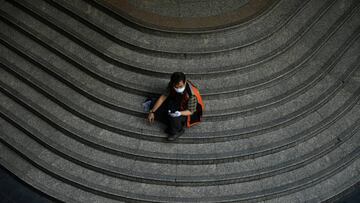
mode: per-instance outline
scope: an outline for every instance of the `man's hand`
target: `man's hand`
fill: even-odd
[[[173,117],[177,117],[181,116],[181,112],[179,111],[175,111],[174,113],[170,113],[170,116]]]
[[[149,113],[148,115],[148,119],[149,123],[153,123],[154,121],[155,116],[154,113]]]

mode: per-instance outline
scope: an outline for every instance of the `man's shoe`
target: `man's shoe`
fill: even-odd
[[[170,134],[167,139],[170,141],[174,141],[185,132],[185,130],[183,127],[178,133],[174,134]]]

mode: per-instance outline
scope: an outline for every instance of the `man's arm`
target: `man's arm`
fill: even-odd
[[[161,105],[166,99],[168,97],[165,95],[161,95],[157,100],[154,105],[152,109],[149,111],[155,112]]]
[[[191,115],[194,113],[188,110],[183,110],[185,111],[180,111],[181,115],[186,116]]]
[[[196,96],[191,96],[188,102],[188,109],[183,111],[180,111],[181,115],[185,116],[192,115],[196,110],[197,100]]]

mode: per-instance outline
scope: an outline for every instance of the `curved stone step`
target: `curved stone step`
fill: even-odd
[[[37,79],[23,71],[19,70],[22,68],[17,67],[12,70],[11,65],[5,65],[9,68],[6,69],[17,75],[17,77],[21,77],[22,80],[31,82],[37,86],[41,91],[46,91],[48,95],[54,95],[53,97],[58,99],[63,100],[75,101],[75,103],[69,106],[86,106],[86,110],[89,112],[93,109],[92,113],[99,117],[103,117],[106,119],[111,120],[111,116],[107,118],[100,115],[113,115],[117,114],[116,112],[112,113],[102,107],[101,108],[96,104],[83,99],[82,97],[75,96],[77,93],[65,87],[62,87],[62,84],[56,83],[52,84],[55,78],[47,78],[44,74],[40,72],[36,73],[36,69],[32,71],[35,72],[30,74],[36,74]],[[287,110],[296,108],[295,104],[293,107],[284,105],[280,108],[284,108],[284,110],[280,112],[285,115]],[[300,96],[299,100],[310,101],[312,97],[308,98],[309,97]],[[325,80],[325,86],[319,86],[323,88],[332,83],[330,79]],[[314,95],[323,90],[319,89],[321,90],[316,90],[314,94],[309,90],[306,94],[310,95]],[[39,80],[48,81],[53,81],[46,84]],[[92,115],[91,113],[87,113],[84,110],[84,114]],[[79,109],[78,107],[73,109]],[[69,103],[68,101],[64,103]],[[45,86],[51,87],[49,88]]]
[[[335,107],[343,102],[341,98],[340,100],[333,99],[334,102],[330,103],[331,108],[323,108],[325,113],[331,113],[334,108],[335,111]],[[49,116],[52,114],[46,113],[43,110],[46,119],[48,120],[50,119],[56,126],[56,123],[64,123],[53,116]],[[137,134],[137,137],[136,135],[128,134],[129,132],[127,133],[124,134],[124,135],[137,138],[146,139],[146,138],[140,137],[145,135],[141,134]],[[89,129],[93,129],[95,127],[86,127],[82,130],[85,130],[85,132],[88,132]],[[258,133],[252,133],[248,135],[246,136],[257,135],[258,135]],[[75,129],[79,127],[80,126],[76,126],[72,127],[71,126],[69,130],[75,128]],[[340,98],[346,95],[342,94],[338,97]],[[70,126],[73,125],[73,122],[69,122]],[[243,137],[243,138],[245,137],[244,133],[240,138]],[[12,93],[12,95],[15,95],[19,93],[17,93]],[[191,139],[197,139],[199,138],[195,137]],[[70,130],[76,133],[74,134],[77,134],[76,131]],[[39,109],[39,107],[35,107],[35,109]],[[357,86],[353,86],[354,90],[356,87]],[[127,126],[124,126],[124,129],[127,128]],[[147,134],[149,135],[154,136],[153,134]],[[328,111],[329,110],[327,109],[333,109],[330,111]],[[300,121],[299,124],[304,122]],[[27,103],[31,103],[29,100]],[[119,129],[118,127],[118,130],[123,130],[123,129]],[[265,133],[267,131],[265,131],[261,133]],[[122,131],[122,135],[124,132],[125,131]],[[37,105],[33,104],[31,104],[35,106]],[[67,125],[65,123],[65,126],[69,126]],[[65,128],[65,129],[68,128],[70,127],[66,127]],[[311,118],[311,115],[310,117],[307,118]],[[42,110],[39,111],[42,112]],[[63,126],[64,126],[64,124],[62,124]],[[151,138],[154,139],[156,138]],[[340,81],[339,83],[341,83]],[[33,95],[32,93],[31,95]],[[56,106],[55,108],[57,108]],[[324,110],[328,110],[326,111]],[[316,115],[315,113],[314,115]],[[298,124],[297,122],[296,124]],[[275,128],[274,130],[276,130]],[[236,136],[235,134],[234,136]],[[188,139],[190,139],[189,137]]]
[[[42,87],[43,90],[39,89],[44,94],[57,103],[62,105],[62,107],[73,113],[81,118],[98,126],[105,127],[114,132],[123,132],[125,129],[139,131],[134,128],[140,128],[149,132],[153,132],[157,134],[151,127],[139,124],[143,121],[136,118],[132,118],[131,116],[121,117],[121,114],[109,111],[102,108],[102,113],[96,115],[96,111],[90,112],[92,108],[97,108],[97,105],[88,106],[89,102],[86,106],[87,110],[72,103],[62,96],[54,92],[45,92],[43,88],[47,87]],[[305,115],[311,113],[314,109],[319,108],[332,98],[332,94],[337,93],[333,91],[340,88],[339,84],[336,84],[334,90],[327,90],[319,99],[315,100],[303,107],[283,117],[281,117],[268,121],[264,120],[264,118],[273,118],[264,116],[265,115],[279,115],[284,112],[278,110],[260,113],[253,116],[245,117],[247,122],[253,123],[250,125],[245,125],[245,132],[255,131],[274,128],[274,126],[278,126],[301,119]],[[231,126],[233,122],[237,123],[237,120],[222,122],[224,121],[216,122],[208,122],[209,124],[201,126],[198,128],[191,129],[189,135],[196,134],[196,137],[198,137],[197,131],[202,131],[201,134],[207,134],[207,137],[217,135],[221,133],[229,134],[236,129],[226,130],[222,130],[215,132],[208,131],[206,127],[214,128],[214,125],[223,125],[223,122],[227,126]],[[107,118],[98,115],[110,115],[114,118]],[[31,90],[27,90],[23,93],[27,94]],[[244,118],[240,117],[238,119],[242,120]],[[136,126],[132,125],[136,122]],[[37,101],[41,103],[43,101]],[[53,112],[53,109],[49,110]],[[123,122],[124,124],[119,124]]]
[[[109,136],[107,132],[100,129],[100,131],[81,132],[65,124],[61,124],[61,121],[44,116],[35,112],[34,113],[46,121],[52,126],[64,133],[85,144],[118,154],[129,154],[129,146],[143,150],[146,150],[142,156],[146,156],[155,151],[159,152],[164,151],[175,153],[192,153],[194,149],[202,151],[203,154],[207,150],[213,158],[217,159],[221,158],[224,159],[227,155],[229,161],[235,157],[231,155],[239,154],[242,157],[250,156],[249,151],[245,149],[254,146],[259,146],[264,140],[268,142],[281,140],[288,136],[291,141],[279,148],[276,144],[272,145],[272,150],[267,150],[267,153],[290,147],[294,144],[295,141],[306,137],[309,138],[333,123],[351,109],[352,102],[337,110],[321,122],[317,123],[317,125],[312,126],[304,122],[300,123],[296,126],[291,126],[287,129],[285,128],[281,131],[277,131],[274,133],[261,135],[263,138],[258,135],[254,137],[254,141],[250,142],[246,140],[234,141],[223,146],[222,143],[213,143],[209,145],[203,144],[198,144],[192,147],[194,144],[188,146],[192,146],[187,149],[186,145],[176,146],[170,145],[169,148],[164,148],[163,143],[156,144],[148,142],[138,144],[136,138],[132,139],[116,135],[105,139]],[[211,155],[213,149],[211,145],[216,147],[219,151],[226,152],[224,157]],[[264,148],[262,147],[258,147],[251,155],[252,157],[262,155]],[[197,161],[201,159],[190,156],[191,157],[182,157],[183,161],[189,160],[189,161],[193,160]],[[153,154],[160,158],[170,158],[168,154],[164,155],[153,153]],[[232,149],[236,149],[241,144],[243,149],[239,153],[235,153]],[[90,133],[94,137],[98,137],[98,139],[89,139],[86,133]],[[312,122],[320,120],[319,116],[317,117],[311,117]],[[312,127],[303,131],[300,131],[306,127]],[[130,149],[131,153],[135,154],[135,151]],[[157,157],[151,157],[152,162]],[[284,144],[284,140],[279,143]],[[293,133],[299,133],[294,136]],[[223,150],[222,148],[226,148],[228,150]],[[207,159],[202,161],[206,163]],[[35,120],[33,118],[28,120]],[[168,159],[167,162],[172,161]],[[115,141],[118,144],[114,144]],[[177,149],[183,149],[180,151]],[[181,158],[179,155],[177,158]]]
[[[93,4],[83,1],[46,1],[46,2],[93,29],[115,42],[131,49],[135,49],[141,52],[152,54],[158,53],[165,54],[195,54],[225,51],[243,47],[256,43],[270,36],[283,26],[294,18],[297,14],[306,10],[304,7],[307,1],[299,2],[288,2],[280,1],[280,5],[272,7],[273,11],[270,11],[265,15],[245,26],[247,27],[235,28],[242,31],[240,36],[238,31],[227,31],[210,35],[203,34],[199,35],[189,35],[163,36],[158,33],[149,33],[137,30],[111,17],[108,12],[104,12]],[[253,29],[250,25],[254,25],[258,28],[255,33]],[[259,26],[260,21],[266,21],[262,24],[268,26]],[[273,14],[277,16],[277,20],[274,20]],[[97,18],[92,17],[96,13]],[[261,30],[265,28],[270,30]],[[251,36],[246,33],[252,33]],[[83,11],[86,7],[86,12]],[[244,39],[244,36],[249,37]]]
[[[351,112],[315,137],[305,141],[304,138],[298,139],[299,135],[295,135],[296,139],[290,138],[296,145],[288,150],[279,144],[284,142],[284,140],[271,145],[282,148],[280,152],[273,151],[269,145],[262,147],[265,151],[270,151],[272,152],[268,155],[246,161],[242,157],[241,162],[201,166],[199,165],[189,166],[183,165],[171,166],[169,162],[165,162],[161,164],[153,164],[154,159],[150,157],[141,157],[137,156],[135,163],[125,159],[140,153],[134,150],[127,150],[130,155],[126,154],[117,154],[125,157],[121,158],[116,156],[99,151],[95,148],[89,148],[68,138],[45,125],[40,120],[30,116],[26,113],[19,113],[23,115],[21,120],[7,110],[1,108],[1,116],[17,128],[42,145],[51,151],[63,157],[90,169],[116,177],[120,177],[129,180],[156,184],[179,185],[204,185],[225,184],[253,180],[281,173],[301,167],[305,164],[316,160],[325,154],[328,153],[350,138],[358,130],[360,121],[358,115],[359,105],[351,110]],[[9,133],[16,134],[6,123],[2,123],[2,129]],[[245,170],[238,165],[250,165]],[[172,154],[164,154],[163,157],[170,158]],[[189,170],[196,171],[191,174],[192,176],[187,175]],[[229,155],[235,156],[238,152],[230,152]],[[192,164],[202,164],[198,160]],[[21,108],[13,106],[12,108],[21,110]],[[148,155],[152,152],[141,152]],[[199,157],[201,156],[197,154],[190,155]],[[179,151],[176,157],[180,159]],[[153,170],[151,165],[157,166]],[[201,157],[207,158],[203,153]],[[180,147],[186,149],[186,145]],[[277,159],[273,157],[281,157],[281,159]],[[256,161],[256,165],[250,163]],[[26,124],[29,120],[32,123]],[[239,142],[239,146],[244,145]],[[217,158],[221,158],[219,153]],[[41,133],[42,130],[46,135]]]
[[[220,21],[212,16],[208,16],[206,17],[202,15],[206,19],[200,18],[202,19],[197,18],[195,23],[192,22],[180,15],[176,14],[175,20],[170,16],[171,20],[158,13],[159,10],[152,8],[156,10],[155,14],[151,12],[142,19],[142,10],[125,3],[125,8],[121,3],[117,2],[90,1],[86,1],[88,4],[93,5],[106,13],[108,13],[125,25],[146,33],[157,33],[160,35],[166,35],[171,36],[176,35],[187,34],[184,36],[191,34],[204,34],[222,32],[240,27],[243,27],[255,21],[272,10],[280,1],[278,0],[265,2],[257,1],[246,2],[242,1],[236,3],[238,7],[240,2],[241,7],[236,10],[222,15],[218,13],[218,7],[215,12],[220,15]],[[180,10],[176,7],[171,11],[166,9],[166,11],[160,13],[174,14],[172,12]],[[131,9],[136,9],[132,11],[138,12],[135,16],[126,12]],[[191,10],[196,7],[195,4],[189,5],[186,6],[191,6],[192,9],[182,8],[186,13],[189,9]],[[212,11],[207,9],[200,11],[201,14],[204,11],[208,14],[215,10],[213,6]],[[204,2],[196,2],[197,6],[204,7]],[[193,10],[188,17],[192,16],[195,17],[193,12],[198,13],[197,11]],[[227,8],[232,7],[237,7],[234,5],[226,5]],[[208,21],[215,20],[215,24]],[[246,13],[245,16],[237,13]],[[223,2],[217,2],[219,6]],[[178,20],[180,20],[180,26]]]
[[[359,178],[355,177],[358,175],[356,173],[352,173],[353,177],[353,178],[347,181],[342,180],[340,175],[338,176],[326,181],[326,184],[321,185],[323,186],[318,186],[316,189],[323,187],[328,187],[329,183],[335,183],[337,184],[336,188],[333,189],[326,193],[318,191],[314,191],[314,189],[311,191],[308,190],[303,192],[308,193],[310,192],[317,195],[310,195],[314,197],[308,201],[313,202],[334,202],[342,199],[344,200],[349,199],[347,200],[351,201],[356,197],[358,186]],[[349,175],[349,172],[345,173],[345,175]],[[353,193],[352,197],[351,198],[351,193]],[[340,174],[343,175],[344,173]]]
[[[52,69],[56,69],[57,68],[50,66],[52,65],[45,63],[46,64],[42,63],[44,65],[39,65],[48,72],[51,72]],[[68,86],[73,87],[75,86],[70,82],[65,82]],[[98,96],[98,98],[91,97],[96,101],[100,99],[101,101],[102,96]],[[18,58],[20,59],[14,59],[10,57],[9,59],[11,60],[18,61],[22,59]],[[11,55],[10,53],[6,53],[5,56],[7,56],[7,57]],[[55,77],[58,78],[62,81],[64,81],[64,79],[60,77]],[[317,76],[322,75],[320,74],[313,74]],[[9,64],[9,63],[3,61],[2,63],[4,63]],[[76,81],[74,80],[71,81],[74,83],[76,83]],[[116,107],[112,109],[116,109],[117,106],[114,106]],[[303,82],[306,83],[311,83],[309,82]],[[25,78],[28,78],[26,75]],[[341,64],[342,66],[345,64]],[[48,80],[52,80],[54,79],[50,79]],[[260,107],[256,107],[254,108],[258,108]],[[332,57],[335,58],[337,57]],[[34,63],[37,64],[39,63]],[[15,68],[18,69],[20,68]],[[79,91],[82,92],[84,91]],[[123,109],[122,112],[124,111]],[[7,66],[9,66],[8,64]],[[77,89],[76,87],[75,89]],[[105,106],[107,106],[106,104]],[[232,110],[234,110],[233,108]],[[46,68],[47,67],[49,68]],[[86,97],[86,94],[85,95]],[[140,104],[140,101],[139,102]],[[126,109],[125,110],[126,112]],[[208,117],[207,118],[208,120]]]
[[[334,175],[327,179],[320,179],[318,184],[308,188],[296,192],[286,196],[275,198],[271,200],[263,201],[267,203],[282,202],[327,202],[332,201],[330,197],[333,197],[334,195],[338,195],[345,190],[349,188],[357,182],[359,182],[359,166],[360,164],[358,158],[354,163],[341,171],[337,174],[332,174]],[[344,147],[342,151],[347,151]]]
[[[48,195],[60,201],[65,202],[79,202],[88,200],[90,202],[96,200],[103,202],[119,202],[117,201],[112,201],[109,199],[98,196],[95,197],[95,194],[88,192],[86,192],[80,189],[65,183],[43,172],[39,171],[33,166],[29,163],[25,162],[25,160],[18,156],[17,156],[15,152],[11,151],[10,146],[6,146],[0,143],[1,157],[1,165],[25,182],[29,185],[35,188],[44,192]],[[9,159],[5,161],[4,156],[8,157]],[[70,197],[70,193],[74,195],[74,197]],[[12,160],[19,160],[16,162],[10,161]],[[34,174],[37,173],[37,175]]]
[[[360,148],[351,142],[346,148],[351,151],[346,153],[341,147],[323,158],[318,163],[310,164],[305,167],[280,176],[271,177],[256,181],[252,181],[239,184],[233,184],[215,187],[186,187],[158,186],[141,183],[130,182],[112,178],[83,168],[53,155],[46,160],[42,160],[36,159],[36,154],[42,153],[38,151],[34,152],[25,149],[24,143],[17,144],[7,137],[6,142],[10,142],[13,149],[17,149],[17,152],[26,153],[27,161],[30,161],[42,170],[46,169],[46,172],[56,177],[61,177],[62,181],[69,183],[104,196],[119,200],[124,198],[137,199],[146,197],[142,200],[155,200],[153,194],[163,194],[162,195],[156,195],[156,201],[165,201],[169,196],[176,197],[177,201],[185,202],[200,200],[225,201],[244,200],[258,199],[259,196],[266,197],[270,197],[276,194],[287,194],[316,184],[322,180],[331,177],[335,174],[340,172],[341,170],[354,162],[358,166],[356,161],[360,152]],[[187,197],[182,196],[186,190]],[[359,135],[354,139],[359,141]],[[202,199],[205,197],[211,197],[211,199]],[[242,188],[240,195],[238,188]],[[280,185],[274,187],[278,182]],[[338,153],[339,150],[344,153]],[[5,141],[3,137],[2,142]]]
[[[204,96],[205,98],[209,95],[206,95],[206,91]],[[238,89],[234,88],[236,91],[240,91]],[[213,92],[213,97],[215,95]],[[247,88],[246,91],[249,91]],[[131,90],[130,89],[130,91],[131,91]]]
[[[323,171],[318,173],[310,178],[306,178],[303,182],[307,182],[305,186],[295,189],[291,187],[296,183],[285,185],[282,189],[289,192],[283,197],[284,193],[280,192],[274,192],[274,194],[267,196],[262,193],[270,192],[269,193],[275,190],[271,189],[259,192],[254,192],[254,194],[259,196],[256,198],[248,198],[244,195],[233,194],[231,197],[226,198],[223,202],[246,202],[250,200],[254,201],[269,200],[264,202],[295,202],[300,200],[303,201],[311,200],[318,195],[331,192],[339,186],[337,184],[352,181],[355,177],[359,176],[358,167],[359,169],[359,162],[358,155],[354,155],[354,157],[346,157],[348,160],[353,159],[347,163],[347,164],[336,169],[332,168],[334,170],[328,171]],[[326,178],[323,177],[324,173],[327,173],[328,177]],[[333,182],[337,180],[336,184]],[[272,201],[268,199],[273,198]]]
[[[110,136],[103,130],[92,132],[81,132],[65,124],[60,124],[62,122],[53,118],[44,116],[35,112],[34,113],[46,121],[51,125],[68,135],[84,143],[102,149],[106,149],[117,153],[116,148],[121,155],[123,153],[128,154],[128,147],[133,145],[136,149],[139,145],[136,140],[128,139],[117,136],[109,137],[108,141],[104,143],[104,136]],[[296,141],[304,137],[308,137],[313,135],[340,118],[352,107],[347,105],[337,110],[321,122],[314,126],[309,125],[309,123],[301,122],[303,123],[298,123],[297,127],[291,126],[287,131],[278,131],[272,134],[267,133],[261,139],[258,134],[254,139],[254,143],[248,143],[245,141],[226,143],[228,144],[224,146],[229,149],[227,150],[234,149],[240,144],[244,150],[250,146],[257,146],[264,143],[260,142],[266,140],[271,141],[279,140],[279,138],[283,139],[294,133],[300,133],[295,135],[296,139],[291,138],[289,143],[284,142],[288,147]],[[142,149],[147,146],[148,151],[156,149],[170,152],[170,151],[179,153],[188,153],[194,149],[186,148],[184,144],[177,148],[181,149],[184,148],[181,152],[174,146],[170,146],[170,148],[166,148],[160,143],[156,146],[152,143],[143,143]],[[219,149],[225,147],[220,143],[212,143],[211,145],[200,144],[197,145],[193,148],[201,150],[214,149],[210,146],[212,145]],[[95,137],[100,137],[97,139],[89,139],[86,133],[91,133]],[[191,160],[196,160],[199,158],[191,157],[183,157],[184,160],[188,159]],[[319,115],[318,117],[311,117],[312,123],[316,120],[320,121]],[[232,155],[237,154],[234,152],[230,153],[228,151],[226,156],[234,157]],[[312,127],[304,131],[298,131],[307,126]],[[260,148],[256,153],[259,155],[264,148]],[[161,155],[162,158],[170,158],[169,155]],[[114,143],[114,141],[120,145],[109,144],[110,143]],[[221,157],[211,155],[217,159]],[[246,154],[242,156],[240,152],[241,157],[245,157]],[[275,149],[272,150],[267,152],[275,151]],[[279,147],[274,145],[271,147]],[[283,146],[278,149],[285,148]],[[136,154],[133,150],[132,153]],[[31,108],[30,111],[34,111]],[[289,135],[285,134],[289,132]],[[147,155],[147,152],[143,153]],[[167,160],[171,162],[171,159]],[[151,158],[153,161],[154,157]],[[213,152],[207,150],[211,153]],[[99,136],[96,134],[99,133]],[[254,156],[255,154],[250,155]],[[282,129],[286,130],[286,128]]]
[[[96,107],[95,106],[95,108],[96,108]]]
[[[116,129],[117,130],[113,132],[121,132],[123,133],[127,131],[124,129],[130,129],[126,126],[125,126],[117,124],[118,125],[115,125],[119,127],[112,127],[112,130]],[[98,122],[99,119],[101,120],[101,118],[97,118],[98,120],[94,120],[92,121]],[[149,131],[150,132],[156,132],[151,129]],[[208,136],[210,135],[208,134],[215,134],[213,133],[208,133],[207,137]],[[197,139],[194,137],[190,138],[192,137],[189,138],[192,139]],[[122,130],[119,126],[122,126],[123,128]],[[130,131],[127,133],[132,132],[134,131]],[[204,137],[201,138],[204,139]],[[74,123],[70,124],[71,125]],[[50,111],[52,111],[51,109]],[[113,126],[115,126],[114,124]],[[229,132],[231,132],[230,130]],[[189,134],[191,134],[190,132]]]
[[[155,61],[152,59],[154,59],[153,57],[146,59],[143,57],[137,57],[137,60],[144,60],[148,61],[146,62],[147,64],[152,61]],[[144,72],[142,73],[149,74],[158,75],[157,73],[151,72],[150,74],[149,70],[152,68],[148,69]],[[138,65],[133,65],[135,66],[131,66],[131,70],[132,71],[133,71],[141,66]],[[100,48],[91,48],[92,51],[96,51],[99,52]],[[124,66],[120,64],[117,64],[118,66],[126,68],[126,67],[130,67],[130,66]],[[160,77],[168,77],[168,76],[170,73],[166,74],[164,74]],[[176,66],[179,66],[179,60],[176,60]],[[170,63],[166,63],[166,67],[170,67]],[[185,68],[189,66],[188,65],[184,65],[181,67]],[[99,54],[103,54],[105,52],[101,51],[100,52]],[[132,54],[128,56],[126,57],[130,57],[134,55],[135,54]],[[239,57],[236,53],[235,58],[239,58]],[[107,60],[112,60],[111,56],[110,58],[105,59]],[[212,64],[217,64],[217,62],[213,61],[216,63],[209,63]],[[196,64],[196,67],[199,67],[199,64]],[[158,57],[155,59],[157,60],[160,58]],[[75,38],[77,39],[81,38],[79,37]],[[190,75],[191,77],[191,73],[187,73]],[[159,70],[158,66],[156,69]],[[339,10],[337,9],[336,11],[338,12]],[[51,17],[47,17],[45,18],[50,18]],[[43,18],[44,21],[46,19],[44,18]],[[329,17],[328,21],[330,19]],[[208,67],[208,66],[209,65],[205,66]],[[121,53],[123,52],[118,52]],[[186,60],[189,61],[191,60]],[[320,29],[319,31],[321,31]],[[93,44],[92,42],[91,44]],[[222,69],[224,69],[223,67]],[[208,74],[207,72],[206,74]]]
[[[121,105],[120,101],[115,101],[107,98],[100,94],[95,93],[89,88],[83,87],[80,83],[75,80],[68,81],[66,74],[62,71],[53,66],[40,58],[26,52],[26,50],[17,50],[22,48],[18,45],[14,45],[18,48],[16,50],[13,45],[8,42],[3,41],[7,46],[11,48],[18,53],[26,57],[36,65],[41,66],[41,69],[55,77],[53,78],[46,79],[48,76],[40,72],[34,75],[40,81],[35,83],[41,83],[41,80],[48,81],[52,81],[56,78],[67,85],[83,95],[100,104],[110,108],[114,110],[142,117],[144,117],[144,115],[138,107],[134,107],[130,104],[123,104]],[[314,74],[304,83],[309,84],[313,83],[314,79],[308,80],[311,78],[317,77],[318,79],[323,78],[325,74],[331,70],[324,69],[325,71],[321,70]],[[213,112],[211,108],[207,107],[209,113],[205,114],[206,121],[209,120],[213,120],[210,118],[215,117]],[[9,53],[3,55],[13,61],[18,61],[22,58],[16,59]],[[27,78],[32,77],[21,73],[22,67],[18,67],[13,71],[19,70],[22,77]],[[12,66],[11,63],[6,60],[2,59],[2,63],[9,67]],[[304,72],[309,75],[317,67],[309,67],[310,71],[306,70]],[[343,54],[331,56],[331,60],[339,59]],[[229,109],[225,109],[226,112],[232,112],[232,115],[234,115],[234,110],[236,113],[236,109],[231,108]],[[333,68],[333,62],[329,61],[324,64],[331,64],[328,66]],[[249,115],[249,113],[245,114],[246,111],[239,111],[244,115]],[[255,107],[257,110],[261,108],[260,106],[253,106],[253,110]],[[215,115],[220,118],[225,114]],[[306,78],[308,77],[303,75],[299,78]],[[55,84],[55,89],[61,86]],[[73,84],[79,84],[80,88]],[[300,90],[292,90],[293,93]],[[120,107],[115,103],[120,103]],[[4,38],[8,41],[12,41],[6,38]],[[325,88],[321,84],[320,87]],[[135,108],[137,110],[130,110]],[[303,87],[303,84],[299,85]],[[219,110],[216,111],[219,113]],[[10,42],[13,44],[14,42]],[[106,101],[108,100],[112,102]],[[140,101],[137,103],[141,103]],[[301,91],[304,92],[304,90]],[[69,94],[65,93],[67,95]],[[260,95],[263,96],[263,94]]]
[[[296,49],[295,48],[285,54],[278,57],[270,62],[260,64],[255,62],[254,66],[248,67],[252,71],[240,74],[224,75],[220,78],[201,80],[195,80],[195,83],[202,87],[208,87],[202,91],[205,98],[216,98],[216,95],[221,93],[233,96],[241,94],[247,91],[253,91],[265,85],[274,85],[274,83],[280,79],[288,76],[297,70],[300,70],[301,65],[312,58],[318,51],[322,50],[321,47],[325,45],[330,36],[336,31],[346,18],[341,18],[330,30],[326,33],[316,45],[305,49],[304,46],[299,43]],[[112,74],[119,72],[118,68],[108,65],[108,63],[101,60],[96,60],[92,55],[88,55],[87,58],[97,64],[99,64],[97,70],[104,73],[105,78],[112,78],[106,76]],[[145,77],[139,77],[137,78],[129,76],[129,78],[132,78],[137,81],[144,81],[155,89],[162,90],[158,81],[158,80],[149,79]],[[324,28],[316,32],[318,33],[327,31],[328,30]],[[219,64],[219,61],[213,61],[212,64]],[[227,68],[222,65],[219,69]],[[310,39],[307,39],[310,41],[304,42],[311,44]],[[189,78],[194,79],[190,73]],[[235,57],[243,56],[245,55],[238,55]],[[322,35],[313,35],[317,37]],[[154,84],[156,81],[158,85]],[[182,68],[186,68],[184,65]],[[120,73],[118,77],[121,77]],[[313,40],[315,41],[313,36]]]

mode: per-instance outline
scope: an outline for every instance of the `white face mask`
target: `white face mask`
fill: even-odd
[[[175,91],[178,93],[183,93],[186,87],[186,82],[185,85],[181,88],[175,88],[174,86]]]

